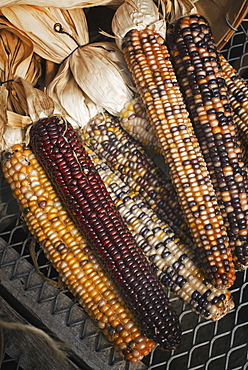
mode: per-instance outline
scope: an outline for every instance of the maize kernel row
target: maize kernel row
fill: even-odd
[[[196,150],[197,142],[191,122],[188,115],[167,48],[160,36],[150,29],[140,31],[133,29],[126,34],[123,43],[123,50],[128,66],[131,71],[149,118],[158,138],[165,160],[169,167],[171,178],[175,186],[180,204],[182,208],[196,246],[206,275],[214,285],[230,287],[235,279],[235,272],[231,253],[229,249],[227,233],[224,224],[206,166],[199,150]]]
[[[115,283],[132,310],[147,336],[166,349],[176,348],[180,341],[181,331],[178,318],[169,301],[161,285],[151,269],[146,258],[135,242],[132,235],[122,219],[92,162],[85,150],[79,137],[71,125],[67,122],[55,116],[40,120],[31,127],[30,134],[30,144],[35,154],[45,169],[56,189],[60,198],[77,226],[83,234],[106,270]]]
[[[118,209],[121,215],[131,231],[132,231],[137,243],[143,251],[162,284],[164,285],[177,295],[196,312],[201,315],[206,319],[218,320],[224,316],[234,305],[230,296],[230,292],[226,289],[218,289],[206,281],[200,269],[195,262],[195,256],[191,249],[186,245],[184,245],[167,224],[158,218],[156,214],[143,202],[138,193],[132,190],[115,174],[111,170],[105,162],[101,159],[91,150],[87,149],[88,152]]]
[[[173,33],[175,46],[171,48],[171,52],[174,57],[175,68],[181,85],[187,107],[205,160],[224,220],[230,243],[233,248],[243,248],[247,251],[248,243],[248,207],[247,176],[241,147],[228,98],[228,91],[221,71],[217,49],[209,25],[203,16],[192,15],[177,20]],[[239,261],[244,265],[248,261],[244,258]]]
[[[108,115],[98,115],[86,125],[84,129],[81,137],[84,142],[93,149],[96,154],[105,160],[108,165],[129,187],[138,192],[145,200],[150,207],[162,218],[183,238],[187,238],[187,242],[191,243],[191,235],[188,227],[184,219],[182,211],[177,199],[175,189],[167,175],[163,172],[147,154],[142,146],[123,130],[118,120]]]
[[[15,145],[9,151],[4,153],[4,159],[2,165],[5,176],[13,191],[13,195],[17,198],[23,213],[23,217],[30,231],[40,243],[48,260],[50,260],[63,281],[85,310],[98,326],[120,354],[132,362],[137,362],[145,356],[155,347],[155,343],[142,334],[136,320],[109,277],[104,271],[89,247],[85,239],[77,229],[71,220],[67,212],[63,207],[50,181],[30,149],[20,145]]]

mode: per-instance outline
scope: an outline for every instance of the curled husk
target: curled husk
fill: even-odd
[[[8,91],[7,109],[16,113],[23,115],[27,114],[25,108],[25,104],[23,104],[23,96],[22,89],[17,82],[18,78],[23,78],[31,84],[36,85],[42,73],[41,60],[33,51],[33,46],[30,40],[21,35],[13,33],[10,29],[2,28],[0,27],[0,79],[2,83]]]
[[[84,94],[85,94],[93,101],[95,105],[105,110],[114,115],[118,114],[124,106],[124,104],[134,96],[134,83],[127,67],[122,53],[113,42],[100,42],[98,43],[89,44],[75,51],[69,59],[70,68],[77,84],[79,85]]]
[[[69,57],[60,67],[56,75],[48,85],[46,89],[46,92],[49,97],[51,97],[55,105],[55,112],[63,115],[72,125],[75,128],[83,127],[86,123],[98,113],[102,111],[102,109],[92,102],[79,86],[74,78],[70,69],[69,62]]]
[[[58,0],[2,0],[1,3],[1,7],[9,7],[15,5],[33,5],[43,7],[57,7],[66,9],[81,8],[86,8],[94,6],[106,6],[117,7],[124,1],[122,0],[90,0],[86,1],[82,0],[60,0],[58,4]]]
[[[61,9],[54,7],[42,7],[27,5],[16,5],[14,6],[1,8],[1,12],[5,18],[2,22],[20,33],[29,39],[33,43],[35,52],[43,58],[59,64],[73,52],[78,45],[86,45],[89,41],[88,27],[86,17],[83,9]],[[62,32],[56,32],[55,29]],[[54,27],[56,23],[58,27]]]
[[[159,12],[157,7],[153,1],[135,0],[126,0],[116,11],[112,20],[112,28],[113,32],[116,37],[116,43],[121,50],[122,40],[125,36],[127,32],[133,29],[142,30],[148,26],[158,33],[164,38],[166,33],[166,22],[163,16]]]
[[[197,13],[197,9],[195,3],[199,2],[197,1],[199,0],[161,0],[164,2],[165,6],[165,19],[170,23],[172,23],[181,17],[191,14]]]

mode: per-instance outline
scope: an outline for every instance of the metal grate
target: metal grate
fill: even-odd
[[[2,370],[23,370],[20,366],[19,364],[21,359],[21,356],[16,358],[12,358],[6,354],[8,353],[6,351],[4,348],[3,359],[1,369]]]
[[[21,314],[27,317],[31,323],[38,325],[63,341],[70,347],[72,361],[82,370],[86,365],[92,369],[107,369],[130,370],[136,369],[159,370],[235,370],[248,369],[248,353],[247,349],[248,329],[248,282],[247,271],[237,273],[237,279],[231,290],[235,303],[235,308],[219,321],[214,323],[203,319],[194,313],[178,298],[168,292],[171,302],[179,314],[183,331],[181,345],[176,351],[166,352],[156,349],[139,364],[131,365],[120,359],[92,322],[68,292],[50,284],[37,274],[30,255],[29,247],[31,238],[23,223],[19,214],[17,204],[10,194],[10,190],[0,173],[0,217],[1,221],[0,234],[0,278],[4,275],[2,292]],[[246,79],[248,79],[248,19],[244,19],[238,30],[221,52],[242,75]],[[42,252],[36,244],[36,250],[40,271],[48,278],[58,283],[56,272],[45,258]],[[1,369],[21,369],[21,355],[16,358],[9,358],[7,345]],[[11,299],[7,293],[8,289],[13,291]],[[45,367],[36,367],[43,370]]]

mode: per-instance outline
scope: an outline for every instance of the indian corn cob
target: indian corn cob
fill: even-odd
[[[180,203],[189,226],[205,272],[213,285],[230,287],[235,279],[235,270],[229,245],[228,238],[223,219],[217,201],[215,192],[211,183],[204,159],[197,148],[198,144],[178,83],[168,50],[161,35],[156,32],[153,28],[142,24],[142,26],[136,25],[123,35],[120,42],[127,64],[131,71],[138,91],[146,108],[150,122],[154,128],[173,182],[175,186]],[[159,19],[157,8],[148,0],[139,0],[136,7],[130,9],[137,14],[139,5],[141,10],[151,7],[155,15],[155,20]],[[122,10],[131,5],[126,2],[116,10],[112,23],[112,28],[115,35],[122,32],[115,29],[117,23],[121,28],[121,23],[115,18],[121,17]],[[152,23],[152,15],[149,9],[149,19]]]
[[[234,250],[235,263],[244,266],[248,264],[248,208],[247,175],[242,150],[229,100],[227,87],[221,69],[217,49],[208,22],[203,16],[196,14],[181,18],[177,21],[171,34],[171,38],[175,48],[172,43],[171,51],[175,68],[192,122],[204,157],[223,217],[228,234],[230,244]]]
[[[97,155],[104,159],[110,168],[131,188],[138,191],[139,193],[156,213],[170,224],[173,229],[183,237],[187,236],[189,241],[191,238],[190,232],[184,219],[182,211],[177,199],[174,187],[170,180],[147,154],[142,146],[125,131],[121,127],[119,121],[115,118],[106,114],[99,114],[89,121],[87,125],[83,128],[81,138],[86,145],[91,147]]]
[[[161,150],[159,145],[155,134],[153,128],[149,122],[146,112],[142,103],[140,97],[137,97],[128,102],[125,103],[124,107],[119,114],[121,126],[135,139],[141,143],[148,148],[159,154]]]
[[[234,111],[233,118],[235,124],[236,124],[243,148],[244,162],[248,163],[247,155],[248,141],[248,97],[248,88],[245,80],[240,77],[236,71],[220,53],[219,56],[222,69],[224,78],[228,88],[230,102]],[[150,125],[148,132],[138,126],[143,123],[144,127],[148,127],[147,117],[146,119],[145,109],[139,98],[136,98],[126,104],[120,115],[120,125],[124,128],[137,140],[151,148],[157,145],[156,137],[155,133],[152,127]],[[240,247],[233,251],[234,255],[234,260],[238,269],[244,268],[247,264],[247,247],[246,245],[241,248]],[[239,264],[238,261],[242,259],[245,264]],[[241,256],[239,258],[239,248],[241,252]],[[157,147],[155,149],[158,153],[159,151]],[[135,105],[137,105],[137,113],[136,110]]]
[[[233,109],[234,113],[233,117],[238,129],[241,140],[247,149],[248,143],[248,87],[246,81],[242,78],[231,64],[225,59],[223,55],[219,54],[220,64],[222,68],[222,72],[229,92],[230,103]]]
[[[55,116],[40,120],[31,127],[30,134],[30,144],[35,154],[48,174],[61,199],[75,223],[86,239],[118,287],[136,316],[139,323],[143,328],[147,336],[166,349],[174,348],[179,344],[181,331],[177,315],[171,306],[167,297],[161,285],[149,266],[148,262],[142,252],[137,246],[130,232],[121,217],[94,166],[75,131],[69,123]]]
[[[184,245],[168,225],[164,221],[160,220],[154,212],[143,201],[138,192],[129,187],[109,168],[107,164],[92,151],[86,147],[86,149],[112,198],[116,206],[124,220],[133,234],[136,241],[148,259],[154,271],[163,285],[168,288],[177,295],[196,312],[206,319],[218,320],[224,316],[234,305],[229,293],[231,292],[226,289],[217,289],[211,284],[206,282],[201,270],[195,262],[195,256],[190,247]]]
[[[31,150],[27,147],[20,145],[15,145],[3,154],[2,166],[4,174],[10,185],[14,195],[17,199],[22,210],[23,217],[30,231],[39,242],[45,253],[46,257],[50,260],[64,282],[88,314],[92,318],[121,355],[133,362],[139,361],[155,347],[155,343],[142,334],[136,320],[117,290],[113,282],[104,271],[89,247],[85,239],[77,229],[62,205],[50,181]]]

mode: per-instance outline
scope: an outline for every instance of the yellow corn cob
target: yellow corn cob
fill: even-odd
[[[120,354],[132,362],[138,362],[155,347],[155,343],[142,334],[136,320],[121,297],[113,283],[103,270],[83,237],[79,232],[62,206],[53,188],[44,171],[38,163],[32,151],[26,147],[19,145],[15,145],[8,151],[4,153],[2,165],[4,174],[12,189],[14,195],[18,200],[23,213],[23,217],[30,231],[40,243],[45,253],[46,257],[50,260],[62,279],[69,289],[92,319],[96,322],[104,334]]]
[[[206,274],[214,285],[230,287],[235,279],[235,271],[231,252],[229,247],[227,234],[217,201],[215,192],[209,178],[209,174],[200,150],[196,150],[197,140],[183,100],[168,51],[161,36],[148,27],[142,30],[133,29],[126,34],[122,46],[125,57],[143,102],[146,108],[149,119],[155,131],[166,162],[169,167],[171,177],[176,189],[180,203],[189,226]]]

